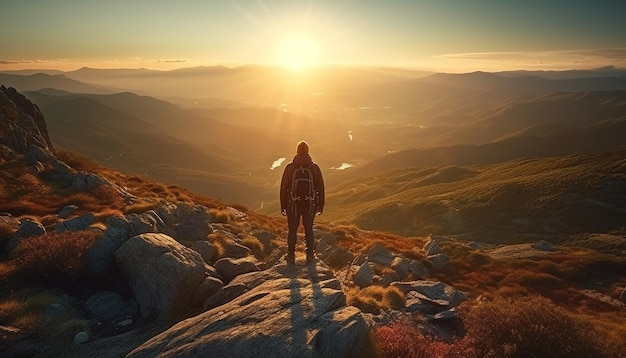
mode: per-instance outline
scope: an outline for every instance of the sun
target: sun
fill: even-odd
[[[313,37],[302,35],[293,35],[284,38],[280,43],[278,49],[278,63],[282,66],[294,72],[300,72],[319,65],[321,52],[318,42]]]

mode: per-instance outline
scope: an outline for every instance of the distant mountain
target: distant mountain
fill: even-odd
[[[536,158],[554,157],[579,153],[615,150],[626,147],[626,115],[619,119],[601,122],[586,128],[571,128],[551,126],[549,132],[543,125],[529,128],[525,136],[514,136],[496,142],[478,145],[457,145],[453,146],[418,149],[412,149],[386,155],[354,169],[354,175],[372,175],[378,172],[397,168],[434,167],[455,165],[460,166],[494,164],[527,157]],[[541,136],[530,136],[534,132]]]
[[[571,79],[578,78],[601,77],[611,77],[626,78],[626,68],[617,68],[613,66],[608,66],[599,68],[587,70],[575,70],[553,71],[531,71],[525,70],[496,72],[499,75],[508,77],[531,76],[535,76],[550,79]]]
[[[11,74],[0,72],[0,83],[8,87],[13,87],[20,91],[34,91],[45,88],[52,88],[69,92],[78,93],[87,93],[102,94],[115,92],[114,90],[104,86],[87,84],[67,77],[61,74],[52,75],[41,73],[26,75]]]

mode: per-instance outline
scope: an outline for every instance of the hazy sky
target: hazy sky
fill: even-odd
[[[626,1],[586,0],[525,0],[521,1],[473,0],[366,0],[270,1],[166,0],[0,0],[0,70],[28,68],[56,68],[69,70],[81,67],[141,67],[161,69],[206,65],[279,64],[304,67],[318,64],[375,65],[396,66],[443,71],[588,68],[611,65],[626,68]]]

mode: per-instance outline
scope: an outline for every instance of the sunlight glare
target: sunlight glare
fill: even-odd
[[[279,45],[278,54],[278,61],[280,65],[294,72],[299,72],[317,66],[320,60],[320,48],[317,42],[312,38],[308,36],[299,35],[296,35],[285,38]]]

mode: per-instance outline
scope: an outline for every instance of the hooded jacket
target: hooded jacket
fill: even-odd
[[[325,200],[324,182],[321,171],[318,165],[313,162],[311,156],[308,154],[297,154],[293,159],[291,163],[287,164],[283,172],[280,190],[280,195],[281,211],[285,210],[289,207],[290,201],[290,194],[293,172],[296,167],[301,165],[310,166],[313,178],[315,188],[318,193],[317,204],[316,211],[323,211]]]

